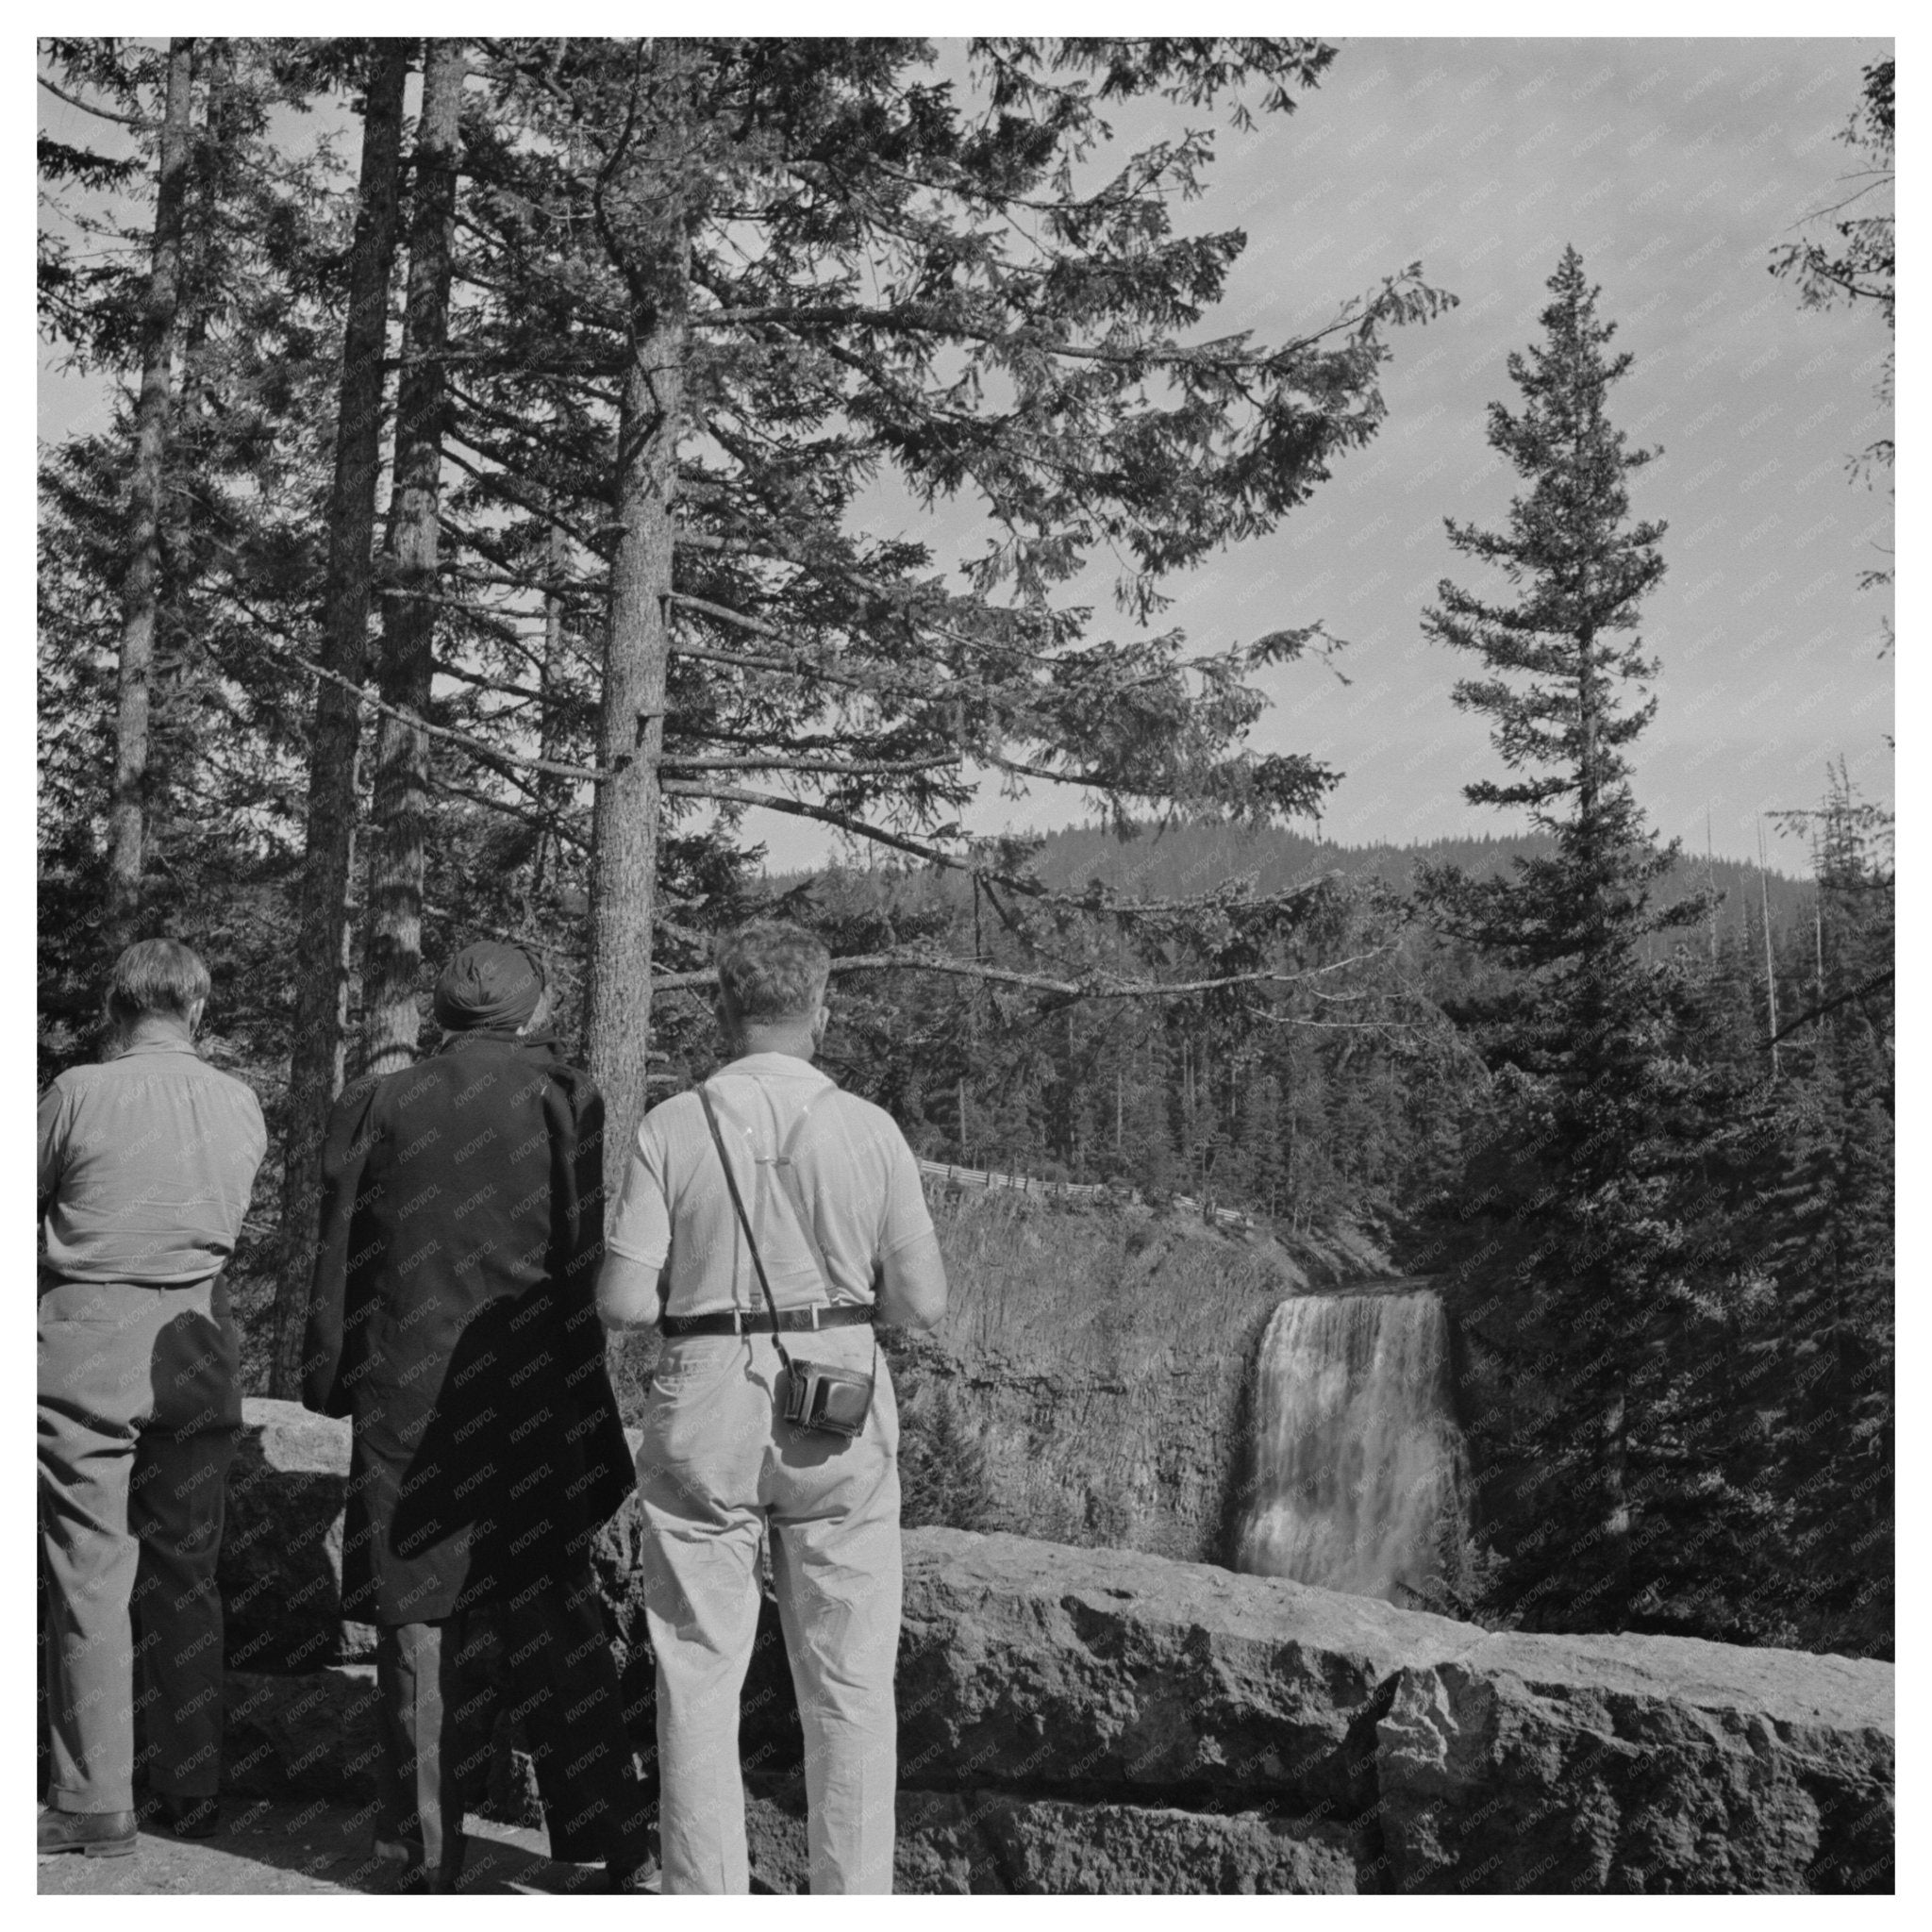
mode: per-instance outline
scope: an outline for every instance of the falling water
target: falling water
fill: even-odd
[[[1243,1572],[1285,1577],[1351,1593],[1413,1602],[1398,1582],[1420,1593],[1441,1574],[1440,1546],[1457,1504],[1460,1441],[1451,1411],[1447,1326],[1439,1300],[1427,1291],[1386,1294],[1305,1295],[1283,1302],[1269,1321],[1258,1357],[1253,1502],[1240,1536],[1236,1567]]]

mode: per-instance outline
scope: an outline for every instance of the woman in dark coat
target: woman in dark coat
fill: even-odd
[[[602,1101],[588,1074],[565,1063],[541,1024],[549,1005],[536,968],[517,948],[483,942],[460,952],[438,983],[435,1012],[447,1036],[436,1055],[342,1097],[330,1121],[325,1158],[321,1239],[305,1349],[304,1403],[354,1424],[342,1585],[346,1615],[375,1623],[387,1749],[377,1847],[436,1890],[452,1890],[460,1868],[463,1753],[456,1733],[456,1661],[475,1642],[467,1613],[491,1605],[514,1667],[556,1857],[604,1859],[619,1887],[645,1861],[643,1809],[588,1558],[591,1541],[633,1488],[634,1471],[608,1380],[592,1291],[602,1245]]]

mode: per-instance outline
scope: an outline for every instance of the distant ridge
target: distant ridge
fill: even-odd
[[[1378,879],[1396,893],[1412,891],[1418,860],[1459,865],[1479,877],[1504,874],[1516,857],[1550,853],[1554,842],[1546,834],[1449,837],[1408,844],[1341,845],[1280,828],[1246,829],[1210,822],[1191,822],[1145,831],[1124,842],[1101,824],[1069,828],[1046,836],[1034,862],[1042,880],[1060,891],[1078,891],[1094,879],[1132,896],[1196,896],[1230,879],[1248,876],[1258,893],[1281,891],[1327,871]],[[1741,860],[1711,859],[1685,851],[1675,869],[1653,888],[1657,903],[1670,906],[1709,885],[1724,896],[1717,915],[1721,927],[1740,927],[1747,907],[1754,927],[1759,917],[1759,867]],[[1762,875],[1774,927],[1809,923],[1816,891],[1812,881],[1767,869]]]

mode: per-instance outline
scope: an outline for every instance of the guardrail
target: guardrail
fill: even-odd
[[[917,1163],[922,1175],[958,1186],[991,1191],[1005,1190],[1056,1197],[1153,1206],[1138,1189],[1043,1180],[1035,1177],[966,1168],[920,1158]],[[1195,1214],[1213,1224],[1253,1231],[1257,1224],[1253,1216],[1229,1208],[1204,1205],[1186,1195],[1168,1196],[1163,1205]]]

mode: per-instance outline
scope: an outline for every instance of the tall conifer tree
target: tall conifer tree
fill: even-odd
[[[1516,858],[1509,875],[1477,880],[1453,868],[1424,869],[1422,898],[1441,925],[1512,970],[1501,994],[1467,1013],[1500,1087],[1500,1131],[1470,1159],[1450,1207],[1452,1276],[1485,1390],[1474,1404],[1492,1510],[1523,1533],[1506,1583],[1533,1624],[1620,1628],[1631,1614],[1633,1448],[1661,1365],[1649,1342],[1682,1272],[1684,1237],[1672,1207],[1694,1138],[1700,1083],[1680,1057],[1671,988],[1639,952],[1644,935],[1700,916],[1700,899],[1658,910],[1648,892],[1676,852],[1656,842],[1631,792],[1626,753],[1656,709],[1643,689],[1657,668],[1631,636],[1640,602],[1663,575],[1660,524],[1631,520],[1626,477],[1657,453],[1631,449],[1607,415],[1607,395],[1632,358],[1606,353],[1615,325],[1597,320],[1596,296],[1572,246],[1550,280],[1542,341],[1507,360],[1523,404],[1491,406],[1488,440],[1526,482],[1500,533],[1448,520],[1455,547],[1502,572],[1507,599],[1441,583],[1425,634],[1480,658],[1485,674],[1456,686],[1456,704],[1487,717],[1508,776],[1465,787],[1471,802],[1523,809],[1556,843],[1549,855]]]

